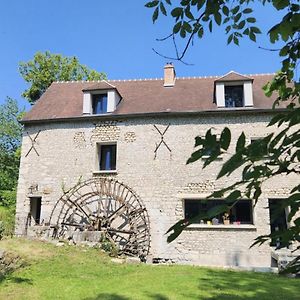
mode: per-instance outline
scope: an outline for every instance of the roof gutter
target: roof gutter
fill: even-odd
[[[232,115],[245,114],[274,114],[278,112],[284,112],[289,110],[285,108],[269,109],[271,108],[263,109],[255,109],[251,108],[249,109],[220,109],[216,110],[194,111],[186,111],[180,112],[174,111],[158,112],[142,113],[120,114],[114,114],[92,115],[85,115],[73,117],[57,118],[41,119],[25,120],[21,120],[20,123],[25,124],[36,124],[49,123],[62,122],[85,121],[97,121],[118,120],[126,118],[137,118],[168,117],[180,117],[193,116],[216,115],[222,114],[224,113]]]

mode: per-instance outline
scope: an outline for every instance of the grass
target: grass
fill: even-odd
[[[30,241],[19,239],[5,239],[0,242],[0,248],[14,253],[22,257],[27,265],[4,278],[0,279],[0,299],[52,299],[112,300],[151,299],[157,300],[178,299],[242,300],[287,299],[299,299],[300,291],[300,283],[299,279],[284,278],[274,274],[264,274],[221,270],[188,266],[179,266],[129,265],[112,263],[109,258],[98,250],[71,246],[58,247],[44,242]]]

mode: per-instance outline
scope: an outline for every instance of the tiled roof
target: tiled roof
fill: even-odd
[[[110,86],[114,86],[123,98],[113,115],[119,115],[149,113],[174,112],[186,112],[199,111],[218,110],[214,100],[214,88],[217,77],[209,77],[207,78],[177,78],[174,87],[164,87],[164,83],[162,79],[154,80],[136,80],[89,82],[56,82],[52,84],[32,108],[24,117],[24,121],[82,117],[83,99],[83,90],[96,89],[104,88]],[[259,108],[264,109],[271,108],[276,96],[269,98],[264,95],[262,88],[266,83],[272,79],[273,75],[255,75],[243,78],[253,79],[253,96],[254,108]],[[230,72],[226,77],[232,76]]]

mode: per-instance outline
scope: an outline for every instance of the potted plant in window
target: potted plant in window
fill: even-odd
[[[229,225],[230,223],[230,214],[227,212],[225,212],[222,218],[223,218],[223,221],[224,225]]]

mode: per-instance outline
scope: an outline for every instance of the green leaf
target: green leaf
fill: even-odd
[[[246,137],[243,131],[242,133],[239,137],[236,145],[236,152],[238,152],[244,149],[246,140]]]
[[[252,33],[260,34],[261,32],[261,30],[259,28],[255,27],[250,27],[250,31],[254,32]]]
[[[159,1],[151,1],[147,3],[146,2],[145,7],[147,7],[149,8],[157,6],[159,3]]]
[[[230,34],[227,40],[227,44],[230,44],[232,42],[234,35],[232,34]]]
[[[165,7],[163,3],[164,2],[160,2],[160,10],[163,14],[164,15],[166,16],[167,14]]]
[[[243,13],[246,14],[252,13],[253,11],[251,8],[247,8],[243,10]]]
[[[186,164],[189,164],[194,162],[198,160],[202,157],[202,151],[200,150],[196,150],[198,151],[193,152],[191,156],[187,161]]]
[[[174,17],[180,17],[182,13],[183,9],[179,7],[174,8],[171,12],[171,15]]]
[[[245,20],[249,23],[255,23],[256,21],[256,19],[252,17],[248,18]]]
[[[240,198],[241,198],[241,192],[238,190],[234,190],[236,191],[231,192],[226,198],[225,200],[227,204],[228,203],[232,205],[237,200]]]
[[[242,20],[238,25],[238,29],[243,29],[246,23],[245,20]]]
[[[207,214],[207,218],[211,219],[212,218],[220,214],[227,212],[229,208],[228,205],[224,204],[225,205],[218,205],[208,210]]]
[[[184,21],[182,25],[182,30],[183,28],[186,32],[191,33],[192,32],[192,28],[190,24],[188,22]]]
[[[187,9],[185,9],[185,14],[187,17],[188,18],[191,20],[194,20],[195,19],[189,8]]]
[[[235,35],[233,38],[234,44],[239,45],[239,41],[237,37]]]
[[[218,12],[217,11],[214,15],[215,23],[216,21],[217,25],[221,25],[222,19],[222,17],[220,13]]]
[[[234,15],[234,22],[237,23],[238,23],[242,15],[240,12],[239,15],[238,13],[235,17]]]
[[[180,20],[179,22],[175,24],[173,28],[173,32],[174,34],[178,33],[181,28],[182,23]]]
[[[290,5],[290,1],[288,0],[273,0],[272,2],[274,7],[278,10],[281,10],[285,8]]]
[[[197,3],[197,9],[198,11],[203,7],[206,2],[206,0],[198,0]]]
[[[256,42],[256,38],[255,34],[250,31],[249,36],[249,37],[252,41]]]
[[[225,16],[228,16],[229,14],[229,8],[228,7],[224,5],[222,8],[222,11]]]
[[[204,31],[203,27],[201,26],[198,31],[198,37],[201,38],[203,37]]]
[[[238,11],[239,11],[240,7],[239,5],[238,5],[234,7],[231,11],[234,16]]]
[[[212,21],[210,19],[209,24],[209,31],[212,32]]]
[[[231,134],[230,130],[226,127],[225,127],[222,132],[220,138],[220,145],[222,149],[227,150],[230,144],[231,140]]]
[[[156,9],[155,8],[152,18],[154,24],[157,19],[159,14],[159,9],[157,6]]]

